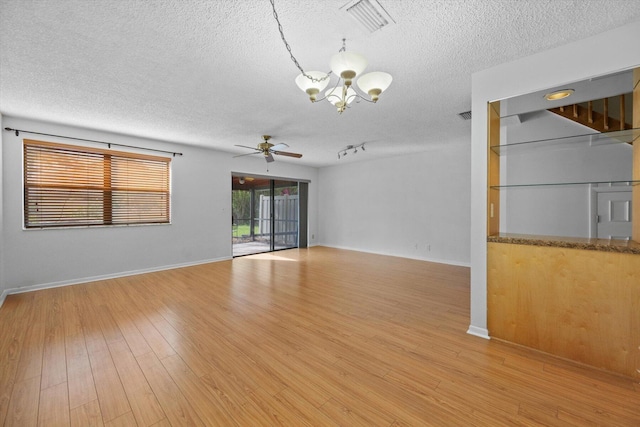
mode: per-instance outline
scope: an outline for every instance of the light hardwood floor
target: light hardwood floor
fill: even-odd
[[[255,426],[262,425],[427,426],[575,425],[640,426],[640,387],[632,381],[493,340],[489,341],[466,334],[469,321],[469,268],[317,247],[240,258],[235,260],[9,296],[0,311],[0,425],[13,426],[104,426]]]

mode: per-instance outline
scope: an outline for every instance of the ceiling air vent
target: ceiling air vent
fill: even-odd
[[[464,120],[471,120],[472,116],[471,115],[471,111],[468,111],[460,113],[457,115]]]
[[[341,8],[341,9],[346,11],[347,14],[355,20],[369,32],[372,33],[395,22],[377,0],[354,0],[356,1],[351,1]]]

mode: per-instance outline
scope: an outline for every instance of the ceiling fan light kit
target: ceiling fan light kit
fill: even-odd
[[[285,147],[286,148],[290,147],[286,144],[282,143],[275,145],[269,142],[272,136],[268,135],[262,135],[263,142],[259,143],[256,147],[252,147],[241,145],[235,145],[238,147],[254,150],[254,152],[234,156],[234,158],[246,156],[256,154],[262,154],[268,164],[275,161],[273,155],[279,155],[296,158],[301,158],[302,154],[290,152],[282,151]]]

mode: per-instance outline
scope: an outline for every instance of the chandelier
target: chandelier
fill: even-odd
[[[318,100],[318,94],[328,86],[330,73],[315,71],[303,72],[294,80],[301,90],[309,95],[311,102],[317,102],[325,99],[335,106],[341,114],[354,99],[359,98],[369,102],[377,102],[381,93],[387,89],[392,81],[392,76],[387,73],[378,71],[362,74],[368,63],[365,57],[360,54],[346,51],[345,40],[343,38],[343,46],[338,53],[332,56],[330,60],[331,72],[339,77],[338,81],[335,86],[325,92],[323,97]],[[370,100],[359,94],[353,87],[353,81],[357,78],[356,83],[359,89],[370,97]]]
[[[298,87],[309,96],[311,102],[326,100],[335,106],[339,113],[343,113],[350,103],[355,99],[360,99],[374,103],[378,101],[380,94],[388,88],[392,81],[392,76],[388,73],[376,71],[362,74],[368,63],[365,57],[357,53],[346,51],[346,39],[342,38],[343,46],[330,60],[330,72],[311,71],[305,72],[294,56],[288,43],[285,38],[284,33],[275,8],[274,0],[270,0],[273,10],[273,14],[278,26],[282,40],[289,53],[292,60],[301,73],[295,80]],[[321,95],[319,94],[326,89],[329,84],[332,73],[338,76],[338,81],[334,86]],[[356,91],[353,86],[354,80],[359,90],[368,95],[369,99]]]

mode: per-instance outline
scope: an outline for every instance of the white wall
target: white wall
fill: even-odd
[[[618,143],[590,145],[586,139],[583,143],[573,143],[566,145],[524,145],[508,151],[508,155],[503,155],[500,161],[506,163],[501,175],[501,184],[607,181],[632,180],[632,146],[625,143]],[[591,228],[590,213],[590,201],[591,189],[588,185],[549,187],[524,187],[501,190],[501,232],[511,233],[574,237],[590,237]],[[504,143],[510,143],[593,133],[591,129],[547,111],[542,111],[523,115],[523,122],[506,127]]]
[[[5,131],[4,130],[4,125],[0,129],[0,305],[3,302],[6,285],[4,278],[4,246],[2,242],[5,240],[3,230],[4,229],[3,225],[4,201],[3,192],[4,184],[3,175],[4,177],[3,158],[4,145],[3,143]],[[3,124],[3,117],[0,113],[0,124]]]
[[[322,245],[462,265],[469,265],[469,210],[470,190],[468,185],[470,169],[470,156],[468,140],[457,144],[441,145],[429,151],[408,155],[339,165],[320,169],[319,178],[319,193],[320,214],[319,227]]]
[[[83,142],[22,133],[18,138],[11,132],[3,131],[2,148],[2,203],[4,211],[0,227],[3,233],[0,248],[0,265],[4,265],[1,288],[5,290],[28,287],[32,289],[40,287],[82,282],[88,280],[230,258],[232,253],[231,242],[231,171],[298,179],[310,180],[309,209],[309,235],[317,233],[317,169],[281,162],[272,163],[267,174],[264,159],[243,157],[232,160],[232,154],[199,148],[52,124],[4,116],[1,126],[68,136],[185,153],[172,160],[172,225],[56,229],[44,230],[24,230],[22,216],[22,138],[28,138],[79,144]]]
[[[487,337],[486,276],[487,174],[487,103],[493,101],[549,88],[585,79],[635,67],[640,65],[640,50],[637,45],[640,38],[640,21],[579,41],[473,74],[472,79],[472,105],[473,117],[472,121],[471,210],[471,320],[469,333]],[[594,52],[604,52],[595,59]]]

